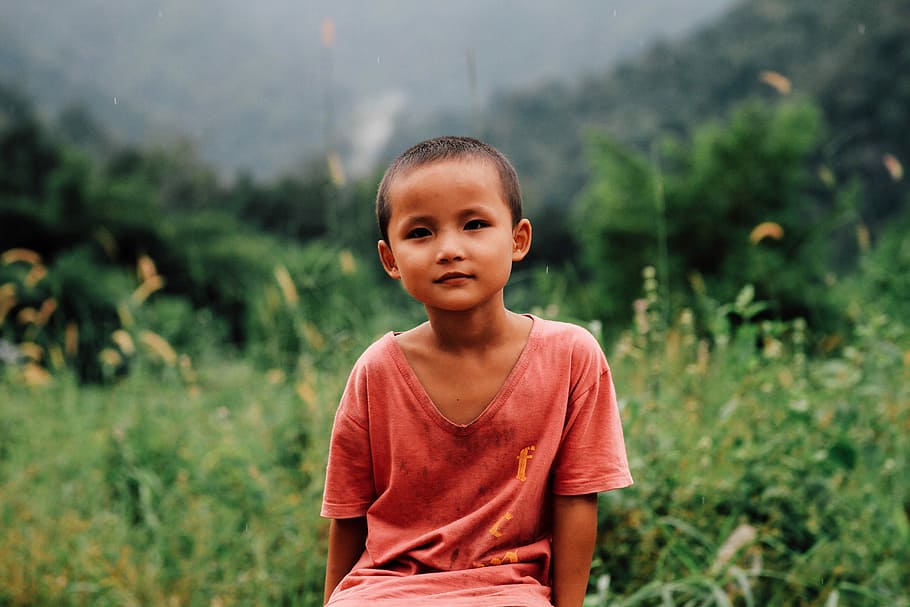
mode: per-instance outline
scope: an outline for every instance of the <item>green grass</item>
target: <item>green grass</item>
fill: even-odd
[[[203,370],[197,384],[186,386],[177,379],[152,375],[134,376],[111,388],[79,388],[68,377],[58,377],[49,385],[32,389],[11,381],[0,384],[0,423],[4,444],[0,480],[0,605],[316,605],[321,597],[323,526],[318,518],[326,435],[342,375],[284,378],[255,371],[248,364],[223,362],[210,375]]]
[[[736,332],[718,321],[708,339],[697,336],[687,313],[666,328],[651,304],[609,354],[621,402],[635,486],[601,497],[601,532],[587,604],[612,607],[638,605],[910,605],[910,494],[906,480],[910,475],[910,359],[907,333],[900,324],[877,316],[863,322],[853,343],[825,355],[810,355],[801,323],[746,325]],[[364,343],[348,340],[345,347],[315,359],[303,356],[295,371],[262,370],[248,361],[223,355],[197,361],[193,377],[161,364],[136,364],[131,374],[108,387],[79,386],[68,372],[57,373],[48,385],[28,386],[18,371],[7,368],[0,389],[0,605],[225,605],[321,605],[326,526],[318,517],[326,448],[332,416],[350,365]]]
[[[907,433],[910,429],[910,362],[905,331],[898,325],[876,316],[859,328],[857,341],[834,355],[807,357],[802,323],[745,325],[735,335],[726,328],[714,333],[714,345],[697,338],[685,320],[664,331],[643,312],[637,330],[626,337],[612,358],[637,485],[603,499],[601,554],[594,573],[600,576],[600,595],[589,597],[590,605],[870,605],[910,605],[910,501]]]

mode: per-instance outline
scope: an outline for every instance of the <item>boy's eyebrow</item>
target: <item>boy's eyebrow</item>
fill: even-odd
[[[407,224],[420,223],[432,223],[434,219],[430,216],[426,215],[421,215],[407,216],[407,215],[402,218]]]
[[[479,207],[471,207],[463,210],[460,214],[461,217],[466,217],[472,215],[484,214],[489,212],[482,203]]]
[[[474,215],[481,215],[486,214],[489,212],[485,205],[479,205],[479,206],[467,208],[458,213],[458,217],[463,218]],[[431,215],[406,215],[402,218],[408,223],[433,223],[437,219]]]

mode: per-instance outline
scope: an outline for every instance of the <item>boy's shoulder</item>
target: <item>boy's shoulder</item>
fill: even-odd
[[[534,316],[535,325],[539,328],[538,333],[541,339],[548,341],[574,345],[582,347],[593,348],[600,350],[600,344],[590,330],[580,325],[574,323],[562,321],[543,319]]]
[[[535,318],[535,329],[531,332],[534,339],[533,348],[536,352],[536,356],[544,366],[563,369],[572,369],[580,372],[584,369],[592,370],[598,368],[605,368],[607,364],[606,357],[600,344],[593,334],[583,326],[568,322]]]

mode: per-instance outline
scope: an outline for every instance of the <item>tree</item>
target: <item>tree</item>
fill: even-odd
[[[592,178],[581,195],[574,221],[584,265],[591,276],[602,319],[624,324],[632,300],[641,292],[641,269],[648,264],[660,268],[660,279],[679,297],[691,293],[686,283],[693,274],[701,275],[711,296],[728,302],[746,284],[754,284],[758,298],[770,300],[775,313],[782,316],[807,315],[819,317],[824,306],[824,271],[830,258],[829,237],[836,222],[832,195],[821,188],[811,163],[822,141],[823,129],[818,109],[808,102],[799,102],[774,107],[754,102],[739,107],[725,124],[709,124],[698,129],[690,142],[668,142],[652,161],[625,149],[605,136],[592,137],[590,148]],[[766,223],[780,227],[765,238],[752,237],[754,227]]]

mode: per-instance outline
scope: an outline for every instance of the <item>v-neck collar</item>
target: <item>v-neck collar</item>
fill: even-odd
[[[532,321],[532,326],[524,346],[515,364],[494,396],[475,419],[465,424],[456,423],[443,414],[427,392],[398,342],[393,331],[385,335],[387,350],[406,383],[426,415],[442,429],[455,435],[464,436],[471,434],[480,427],[506,403],[529,365],[532,352],[537,348],[538,336],[543,324],[538,318],[530,314],[526,314]]]

